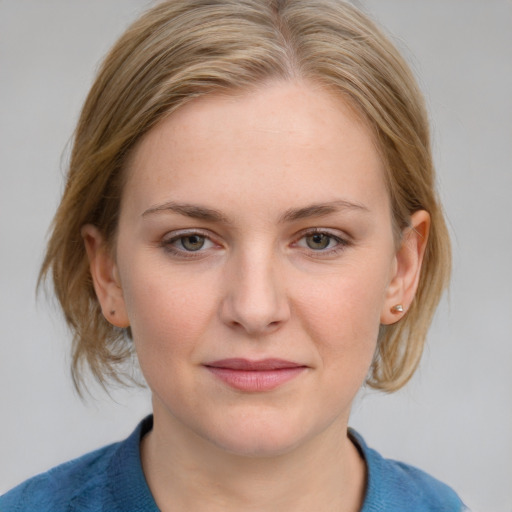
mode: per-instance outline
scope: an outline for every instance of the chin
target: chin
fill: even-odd
[[[292,451],[301,444],[300,440],[285,439],[278,437],[270,436],[268,432],[258,435],[253,435],[243,438],[240,436],[236,439],[225,439],[217,440],[216,445],[228,453],[242,457],[257,458],[270,458],[284,455]]]
[[[239,421],[229,421],[229,428],[218,432],[210,432],[209,439],[212,443],[226,452],[235,455],[246,457],[263,458],[280,456],[289,453],[306,442],[316,434],[308,431],[303,422],[297,423],[287,422],[285,418],[275,418],[274,421],[262,417],[256,418],[247,417]]]

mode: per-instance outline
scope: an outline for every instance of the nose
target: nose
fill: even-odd
[[[282,272],[280,279],[278,266],[271,255],[258,254],[254,251],[247,255],[242,255],[231,262],[230,269],[226,276],[226,291],[221,306],[220,313],[223,322],[233,328],[241,329],[251,336],[263,335],[276,331],[290,318],[290,309],[286,292],[283,286]]]

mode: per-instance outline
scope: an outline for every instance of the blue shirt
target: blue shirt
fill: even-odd
[[[142,470],[139,447],[141,439],[152,427],[154,419],[150,416],[143,420],[126,440],[105,447],[54,468],[47,472],[32,478],[0,497],[0,512],[6,512],[102,512],[158,512],[158,508],[151,494]],[[396,461],[385,459],[368,447],[360,435],[350,429],[350,435],[366,462],[368,479],[365,499],[361,512],[458,512],[467,510],[452,489],[418,469]]]

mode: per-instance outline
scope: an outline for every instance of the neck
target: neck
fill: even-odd
[[[157,504],[162,512],[173,511],[207,512],[256,511],[276,512],[281,510],[332,512],[356,512],[360,510],[364,496],[366,473],[365,464],[356,448],[347,436],[346,425],[334,424],[319,436],[279,455],[259,457],[229,453],[182,427],[174,420],[155,414],[153,430],[141,442],[141,455],[144,472],[149,486]]]

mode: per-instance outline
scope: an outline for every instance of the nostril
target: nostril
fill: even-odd
[[[251,335],[269,333],[279,328],[289,317],[289,307],[286,293],[278,285],[280,280],[276,279],[268,264],[258,271],[258,264],[247,265],[250,270],[245,272],[241,275],[235,275],[229,280],[223,297],[219,305],[219,312],[222,322],[231,328],[242,329]]]
[[[240,330],[244,331],[247,335],[262,335],[271,333],[279,329],[283,322],[281,320],[277,320],[268,322],[262,321],[247,321],[247,318],[245,321],[241,321],[233,319],[225,323],[231,328],[236,330]]]

